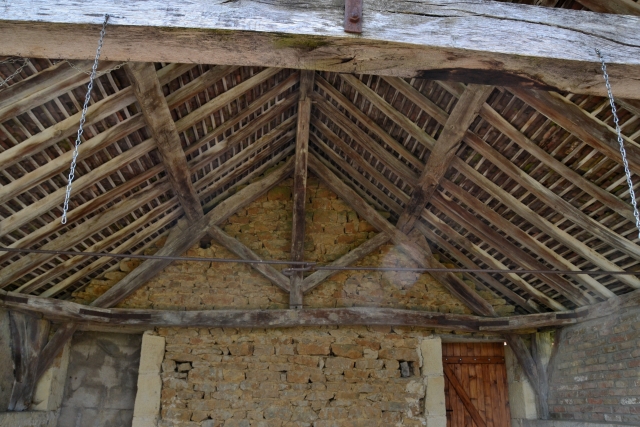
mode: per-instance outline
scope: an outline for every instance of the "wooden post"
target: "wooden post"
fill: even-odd
[[[9,316],[10,320],[11,344],[15,378],[8,407],[8,411],[23,411],[29,408],[38,378],[37,373],[38,359],[48,337],[50,322],[22,313],[10,311]],[[6,366],[2,369],[11,369]]]
[[[298,104],[298,119],[296,141],[295,163],[293,197],[293,215],[292,236],[291,255],[292,261],[304,261],[305,214],[309,132],[309,126],[311,114],[311,99],[310,95],[313,90],[315,72],[306,70],[301,72],[300,83],[300,92]],[[303,304],[303,288],[302,283],[304,278],[302,272],[296,272],[291,276],[290,293],[290,308],[301,309]]]

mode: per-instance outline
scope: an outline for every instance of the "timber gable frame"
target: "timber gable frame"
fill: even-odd
[[[0,239],[4,247],[139,253],[172,230],[176,230],[160,253],[178,256],[208,235],[243,259],[260,260],[253,251],[217,227],[223,219],[289,175],[294,174],[294,231],[291,260],[303,261],[305,180],[310,170],[380,232],[334,262],[335,266],[349,266],[389,241],[403,248],[419,266],[441,267],[437,257],[468,268],[638,271],[640,252],[601,75],[592,49],[599,46],[607,56],[632,172],[640,168],[640,87],[635,77],[640,69],[640,17],[485,1],[366,2],[362,37],[342,32],[342,12],[327,1],[313,2],[303,11],[297,2],[208,3],[204,10],[198,1],[181,3],[179,12],[166,12],[156,1],[130,2],[116,10],[110,2],[93,2],[77,14],[70,14],[67,0],[34,1],[25,8],[20,0],[4,6],[0,29],[0,55],[32,57],[30,66],[0,93],[0,171]],[[470,320],[478,329],[504,332],[540,397],[546,382],[518,335],[539,328],[572,323],[582,313],[640,288],[637,276],[466,273],[463,279],[449,272],[433,276],[484,320]],[[57,304],[115,265],[113,260],[38,254],[20,255],[0,253],[0,278],[5,306],[21,310],[18,293],[26,294],[30,313],[36,305]],[[112,13],[99,71],[113,70],[100,77],[88,116],[68,226],[59,224],[57,208],[64,192],[64,176],[70,160],[69,139],[77,131],[81,94],[89,76],[77,70],[90,68],[97,32],[95,16]],[[282,291],[291,293],[291,308],[304,308],[304,296],[333,273],[327,270],[289,278],[268,265],[252,265]],[[169,264],[148,260],[92,304],[97,308],[112,308]],[[528,313],[501,330],[494,308],[467,283],[493,291]],[[41,353],[37,371],[40,376],[78,326],[70,322],[59,329]],[[629,1],[584,1],[578,2],[598,12],[637,12]],[[51,320],[84,321],[92,316],[90,308],[78,318],[48,315]],[[547,48],[564,40],[572,41],[561,51]],[[385,322],[394,314],[380,312],[376,321]],[[11,65],[0,65],[2,76],[12,73]],[[54,58],[71,59],[73,67]],[[190,16],[188,25],[176,16]]]

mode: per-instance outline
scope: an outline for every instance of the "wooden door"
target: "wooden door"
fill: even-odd
[[[443,343],[443,366],[445,374],[445,388],[447,419],[447,427],[511,427],[510,414],[503,343]]]

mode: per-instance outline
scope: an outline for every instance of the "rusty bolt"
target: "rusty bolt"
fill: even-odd
[[[350,22],[355,23],[359,22],[360,18],[360,17],[357,12],[353,12],[350,17],[349,20]]]

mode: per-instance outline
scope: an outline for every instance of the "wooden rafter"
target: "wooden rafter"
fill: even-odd
[[[637,29],[640,20],[634,17],[594,14],[589,12],[487,2],[475,0],[457,4],[444,4],[436,0],[419,2],[383,1],[369,5],[367,12],[381,18],[364,22],[362,35],[356,38],[344,33],[341,20],[343,8],[330,0],[320,0],[303,8],[293,4],[266,3],[239,5],[221,2],[203,7],[200,3],[182,3],[167,11],[162,0],[136,1],[115,5],[106,0],[96,1],[68,13],[75,5],[72,0],[12,1],[3,11],[3,20],[0,26],[0,55],[42,55],[53,58],[92,59],[95,52],[95,36],[98,32],[97,15],[111,14],[109,41],[104,48],[104,57],[116,61],[120,60],[210,63],[212,57],[229,64],[290,67],[342,72],[358,72],[428,78],[429,69],[461,78],[500,81],[515,84],[557,87],[563,90],[601,94],[605,93],[592,69],[594,45],[606,45],[612,58],[612,75],[615,85],[626,88],[631,97],[640,97],[640,85],[634,80],[638,67]],[[547,47],[555,42],[565,46],[561,55]],[[229,34],[234,33],[234,49],[228,49]],[[188,28],[184,23],[183,16],[190,16]],[[372,54],[361,56],[362,49],[368,49]],[[45,14],[52,24],[40,21]],[[204,32],[208,37],[193,37]]]
[[[304,247],[306,214],[305,216],[306,193],[309,133],[311,110],[311,99],[310,95],[313,91],[315,71],[301,71],[297,121],[294,179],[293,190],[293,209],[291,251],[291,260],[297,262],[304,261]],[[295,272],[291,277],[290,294],[290,308],[301,309],[303,304],[303,272]]]
[[[440,181],[448,169],[469,127],[476,118],[480,109],[494,89],[490,86],[468,85],[449,116],[436,143],[431,152],[409,201],[399,219],[397,226],[401,231],[408,233],[412,230],[414,224],[438,187]]]
[[[379,214],[376,210],[372,208],[356,193],[331,172],[327,167],[313,156],[309,157],[309,166],[322,181],[348,204],[362,217],[380,231],[388,235],[394,244],[398,245],[420,266],[426,268],[443,268],[437,260],[423,248],[415,244],[410,238],[400,231]],[[496,316],[493,307],[467,286],[468,285],[456,276],[450,273],[434,273],[433,275],[438,281],[476,313],[488,316]]]
[[[124,66],[133,88],[137,100],[154,141],[159,151],[171,185],[178,198],[188,220],[194,222],[203,217],[203,210],[193,185],[185,156],[178,134],[153,63],[130,63]]]
[[[167,192],[170,188],[169,183],[162,183],[146,190],[136,193],[132,196],[94,216],[76,227],[43,245],[41,249],[48,250],[67,250],[97,232],[109,226],[121,218],[127,215],[156,198]],[[4,288],[16,279],[55,256],[50,254],[33,253],[24,256],[9,266],[0,270],[0,287]],[[31,292],[32,288],[20,288],[25,292]]]

